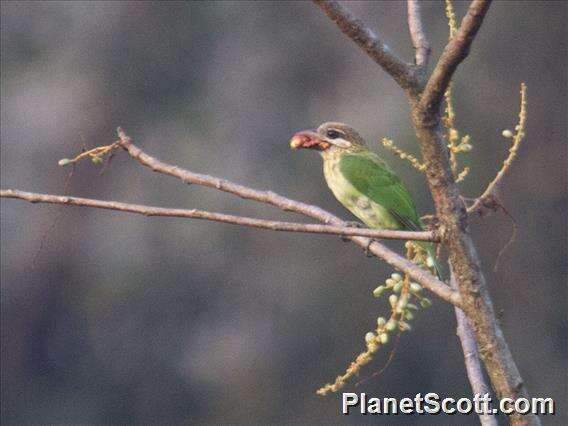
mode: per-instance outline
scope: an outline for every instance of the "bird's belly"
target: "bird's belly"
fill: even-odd
[[[359,191],[347,180],[346,180],[338,169],[337,163],[326,161],[324,164],[324,173],[327,183],[337,200],[349,210],[366,225],[372,228],[388,228],[395,229],[399,228],[399,224],[391,214],[379,204],[370,199]]]

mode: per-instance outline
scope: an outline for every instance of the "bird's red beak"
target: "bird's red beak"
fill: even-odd
[[[290,147],[293,149],[313,149],[317,150],[322,151],[329,148],[330,144],[327,142],[322,140],[319,135],[315,132],[311,130],[307,130],[296,133],[291,139],[290,142]]]

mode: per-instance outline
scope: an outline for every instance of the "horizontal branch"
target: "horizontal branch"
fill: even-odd
[[[414,67],[400,59],[392,52],[388,46],[381,41],[377,35],[364,24],[361,20],[357,18],[346,8],[336,1],[330,0],[313,0],[314,3],[321,8],[324,13],[337,25],[342,32],[359,46],[365,53],[385,70],[404,89],[414,89],[418,85]]]
[[[316,224],[307,224],[268,220],[218,213],[194,209],[188,209],[166,208],[120,202],[65,196],[26,192],[25,191],[11,190],[0,190],[0,198],[11,198],[24,200],[33,203],[44,203],[87,207],[133,213],[148,216],[190,218],[221,222],[249,227],[279,231],[303,233],[329,234],[343,236],[364,236],[370,238],[394,239],[423,241],[435,241],[433,233],[429,231],[417,232],[390,230],[364,229],[353,227],[346,227]]]
[[[318,220],[327,225],[331,225],[338,228],[327,228],[327,230],[339,231],[339,235],[343,234],[347,238],[397,269],[407,274],[415,281],[442,299],[458,307],[462,306],[461,296],[429,272],[374,240],[367,237],[348,235],[351,230],[358,233],[364,233],[368,231],[359,228],[349,229],[344,221],[319,207],[292,200],[270,191],[260,191],[222,179],[189,171],[160,161],[144,153],[141,149],[134,145],[129,137],[119,128],[119,141],[113,143],[113,149],[120,147],[124,149],[135,159],[143,165],[157,172],[175,177],[188,184],[197,184],[237,195],[242,198],[270,204],[286,211],[292,211]],[[217,219],[223,219],[230,224],[237,220],[236,216],[225,215],[194,210],[186,211],[179,209],[175,209],[176,215],[182,215],[203,218],[212,218],[215,214]],[[268,226],[272,223],[275,227],[295,226],[297,225],[284,222],[263,221],[259,219],[246,218],[249,226],[257,226],[263,224]],[[72,204],[79,198],[73,197],[60,197],[61,204]],[[4,190],[1,196],[14,198],[16,191]],[[97,200],[89,200],[90,203],[98,203],[97,208],[109,208],[108,204],[104,207],[100,204],[105,202]],[[145,214],[140,209],[148,206],[130,205],[130,207],[138,209],[135,213]],[[146,211],[150,215],[160,210]],[[123,203],[118,203],[122,208],[128,205]],[[408,235],[413,240],[416,234]]]
[[[445,48],[425,87],[420,100],[420,105],[427,115],[436,114],[442,102],[444,94],[447,89],[455,71],[460,63],[468,56],[471,45],[482,23],[491,3],[491,0],[474,0],[470,5],[457,33],[448,43]]]
[[[345,227],[345,222],[334,215],[316,206],[292,200],[270,191],[257,190],[222,179],[202,174],[195,173],[185,169],[162,162],[144,152],[132,143],[131,139],[119,127],[118,132],[120,138],[119,145],[127,151],[131,156],[142,164],[156,172],[172,176],[188,184],[197,184],[233,194],[242,198],[272,205],[286,211],[292,211],[315,219],[329,225]],[[347,238],[397,269],[408,274],[411,278],[442,299],[456,306],[461,306],[461,296],[444,283],[428,272],[376,241],[372,242],[369,238],[357,236],[349,236]]]

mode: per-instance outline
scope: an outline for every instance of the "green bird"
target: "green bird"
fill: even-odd
[[[323,169],[327,184],[339,202],[370,228],[383,228],[416,231],[424,229],[414,202],[407,188],[382,158],[368,149],[362,137],[350,126],[337,122],[325,122],[315,130],[307,130],[296,133],[289,142],[292,149],[311,149],[319,151],[323,159]],[[429,255],[428,264],[436,270],[437,275],[441,278],[441,271],[435,255],[433,243],[417,242]]]

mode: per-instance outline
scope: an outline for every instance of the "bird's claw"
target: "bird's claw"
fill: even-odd
[[[369,239],[369,241],[365,248],[364,247],[364,252],[366,256],[366,257],[370,258],[375,256],[374,254],[370,252],[370,246],[376,241],[373,239]]]
[[[344,223],[348,226],[346,227],[364,228],[364,225],[361,223],[357,221],[347,221]]]
[[[346,221],[345,224],[346,227],[360,228],[364,228],[363,224],[359,223],[361,222],[353,221]],[[345,236],[342,236],[340,237],[343,242],[350,242],[349,237]]]

